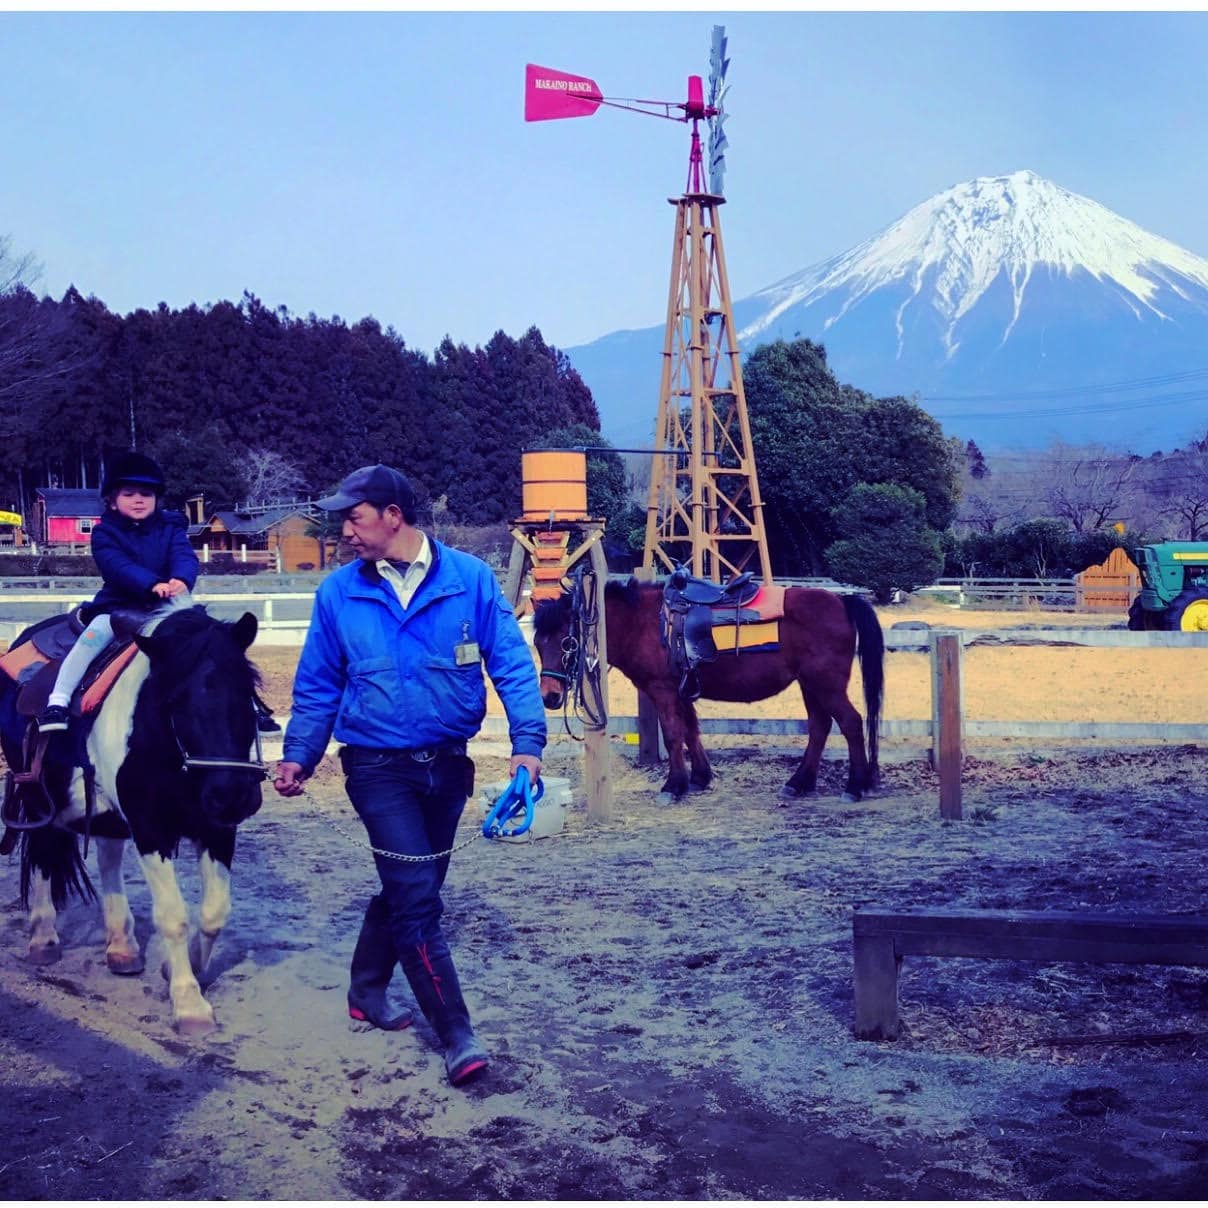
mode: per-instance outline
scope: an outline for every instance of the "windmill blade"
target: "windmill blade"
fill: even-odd
[[[596,112],[603,100],[602,92],[593,80],[532,64],[527,64],[525,82],[525,121],[539,121],[588,116]]]
[[[709,104],[714,107],[719,103],[721,94],[724,89],[725,78],[730,60],[726,57],[727,47],[727,40],[724,26],[713,26],[710,56],[710,83]]]
[[[724,130],[726,116],[724,104],[728,89],[725,78],[729,63],[724,26],[713,26],[710,55],[709,108],[715,111],[709,119],[708,162],[709,185],[711,194],[724,197],[725,151],[729,143]]]

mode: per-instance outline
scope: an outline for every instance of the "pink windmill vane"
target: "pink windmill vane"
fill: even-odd
[[[724,202],[726,72],[729,64],[724,26],[713,27],[707,100],[702,77],[688,76],[687,101],[675,102],[606,97],[593,79],[531,64],[526,67],[525,120],[532,122],[590,116],[604,106],[692,124],[687,187],[682,198],[669,199],[677,211],[643,565],[651,573],[665,573],[690,560],[693,574],[723,582],[749,569],[769,583],[772,578],[731,306],[718,210]],[[699,125],[703,120],[709,127],[707,188]]]
[[[531,64],[526,65],[525,121],[539,121],[591,116],[602,105],[674,121],[692,122],[691,144],[687,193],[703,193],[703,160],[699,124],[703,120],[709,121],[710,139],[709,192],[721,197],[726,141],[723,126],[726,116],[723,107],[726,71],[729,61],[725,57],[724,27],[714,27],[714,42],[711,56],[710,99],[706,104],[702,76],[688,76],[687,102],[672,102],[626,98],[606,98],[593,79]]]

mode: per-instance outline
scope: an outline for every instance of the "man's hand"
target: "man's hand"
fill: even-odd
[[[168,597],[174,597],[182,593],[186,593],[189,590],[187,584],[181,580],[176,578],[172,578],[166,584]]]
[[[153,594],[162,599],[167,599],[172,593],[171,587],[169,582],[158,582],[152,586],[151,591]]]
[[[278,765],[276,778],[272,786],[281,796],[290,797],[300,795],[304,790],[304,783],[307,777],[300,764],[290,761],[281,761]]]
[[[512,755],[510,762],[510,777],[514,778],[519,768],[524,767],[528,770],[531,784],[535,785],[540,775],[542,765],[540,758],[529,755]]]

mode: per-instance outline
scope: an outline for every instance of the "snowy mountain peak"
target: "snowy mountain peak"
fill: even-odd
[[[908,308],[922,303],[934,309],[942,327],[941,338],[948,357],[959,347],[958,325],[1000,277],[1008,283],[1014,304],[999,336],[1005,343],[1020,315],[1029,285],[1040,270],[1068,275],[1081,271],[1107,285],[1113,284],[1138,319],[1145,310],[1160,320],[1167,318],[1155,297],[1164,287],[1184,298],[1187,282],[1208,288],[1208,261],[1120,217],[1097,202],[1068,191],[1027,169],[1006,175],[979,178],[954,186],[921,203],[888,228],[843,254],[791,276],[755,296],[763,303],[761,316],[738,333],[741,343],[755,342],[790,307],[809,306],[827,296],[823,333],[871,293],[892,285],[901,291],[895,322],[900,355]]]

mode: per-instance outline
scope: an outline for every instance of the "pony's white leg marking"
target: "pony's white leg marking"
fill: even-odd
[[[231,916],[230,871],[207,852],[199,851],[199,864],[202,887],[202,898],[200,910],[200,928],[193,938],[191,953],[194,972],[199,976],[206,971],[217,937]]]
[[[60,941],[55,928],[56,912],[51,899],[50,879],[33,869],[31,876],[29,920],[31,931],[28,947],[28,956],[31,962],[37,964],[49,964],[58,960],[62,952]]]
[[[125,840],[97,837],[96,842],[101,884],[103,913],[106,929],[106,959],[109,970],[121,974],[133,974],[143,971],[144,963],[135,934],[135,923],[127,898],[122,871],[122,863]]]
[[[179,887],[172,861],[165,859],[157,853],[150,853],[142,857],[142,864],[153,901],[153,919],[164,943],[167,955],[166,969],[173,1012],[173,1023],[178,1031],[191,1034],[202,1034],[214,1028],[213,1010],[205,1000],[191,966],[188,949],[188,911]]]

